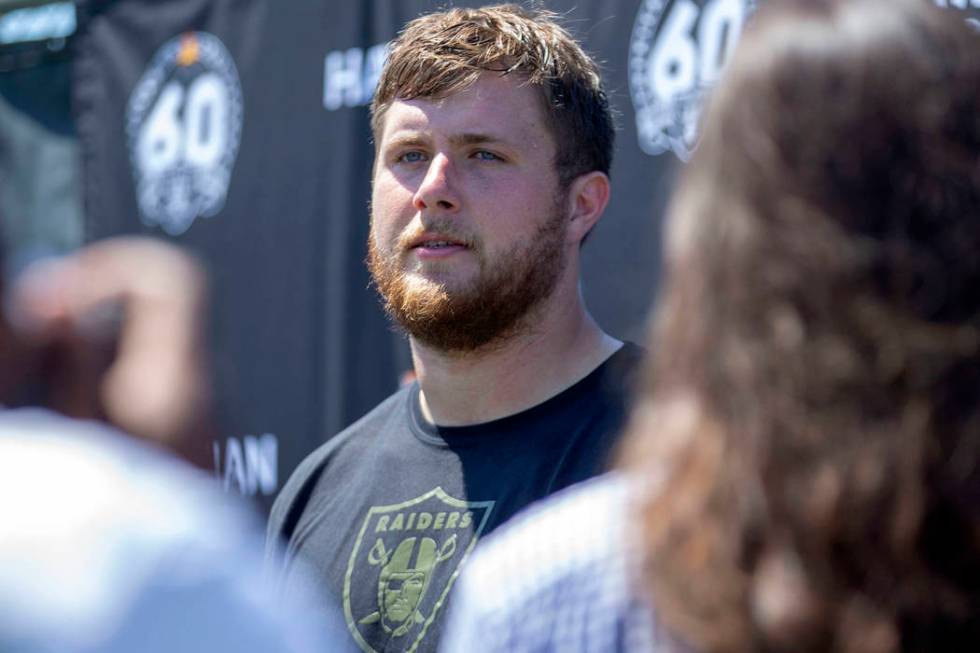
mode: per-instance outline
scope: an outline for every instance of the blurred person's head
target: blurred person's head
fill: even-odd
[[[922,0],[775,0],[762,9],[744,38],[706,112],[702,137],[672,205],[667,238],[667,269],[643,398],[632,422],[628,456],[652,481],[642,505],[646,581],[660,621],[699,652],[842,651],[853,652],[980,650],[980,65],[980,38],[958,18]]]

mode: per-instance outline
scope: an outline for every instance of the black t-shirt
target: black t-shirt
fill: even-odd
[[[486,423],[462,427],[441,427],[426,421],[421,413],[417,383],[397,392],[364,417],[312,453],[297,469],[276,500],[270,519],[269,538],[286,544],[286,557],[274,560],[284,593],[300,575],[334,593],[343,604],[348,630],[364,651],[434,651],[437,647],[446,600],[461,565],[479,539],[529,503],[604,471],[623,423],[628,388],[643,351],[628,343],[589,375],[554,397],[525,411]]]

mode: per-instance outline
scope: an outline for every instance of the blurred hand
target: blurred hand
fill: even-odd
[[[46,403],[53,409],[75,417],[103,419],[127,433],[164,445],[191,461],[205,467],[210,429],[211,392],[204,331],[207,286],[200,266],[177,247],[147,238],[129,237],[100,241],[65,258],[37,263],[16,280],[7,314],[14,331],[43,353]]]

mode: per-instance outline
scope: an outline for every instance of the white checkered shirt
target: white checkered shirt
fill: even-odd
[[[530,508],[482,542],[464,569],[451,604],[448,629],[442,643],[441,653],[505,652],[510,653],[612,653],[617,652],[660,653],[680,651],[656,626],[647,605],[630,595],[628,580],[633,557],[626,550],[625,528],[629,485],[623,475],[611,474],[565,490]]]

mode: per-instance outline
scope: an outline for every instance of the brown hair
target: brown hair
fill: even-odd
[[[466,88],[485,72],[521,75],[527,83],[542,88],[542,100],[557,149],[555,166],[563,189],[578,175],[593,171],[609,174],[614,140],[613,120],[596,64],[557,22],[554,14],[541,10],[527,11],[516,5],[501,5],[477,9],[455,8],[423,16],[410,22],[392,44],[372,104],[372,129],[376,143],[380,138],[386,110],[394,100],[445,96]]]
[[[640,507],[646,551],[645,580],[661,623],[703,653],[762,651],[838,651],[850,653],[980,650],[980,38],[955,15],[918,0],[773,0],[760,10],[706,111],[704,131],[672,207],[668,236],[667,270],[642,402],[632,420],[626,458],[651,481]]]

